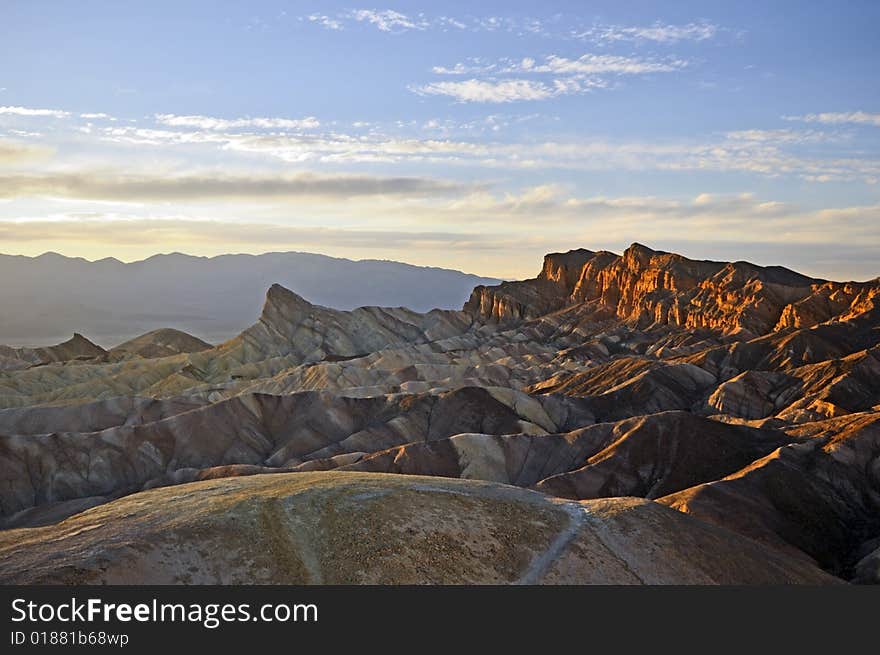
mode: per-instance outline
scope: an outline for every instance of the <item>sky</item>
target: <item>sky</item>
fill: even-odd
[[[534,276],[544,253],[582,247],[620,251],[633,241],[698,258],[776,263],[829,279],[869,279],[880,273],[880,2],[440,2],[372,4],[317,2],[59,2],[0,0],[0,253],[32,255],[53,251],[94,260],[110,256],[129,262],[172,250],[206,256],[232,252],[307,251],[357,259],[390,259],[508,278]]]

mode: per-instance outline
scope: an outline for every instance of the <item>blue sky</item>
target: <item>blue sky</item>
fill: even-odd
[[[533,275],[545,251],[579,247],[621,249],[633,240],[695,256],[777,262],[825,277],[866,278],[880,274],[880,89],[876,74],[880,57],[880,4],[873,2],[560,2],[339,4],[323,2],[7,2],[0,5],[0,252],[30,254],[51,250],[92,259],[109,256],[130,260],[173,249],[202,255],[296,249],[357,258],[388,258],[509,277]]]

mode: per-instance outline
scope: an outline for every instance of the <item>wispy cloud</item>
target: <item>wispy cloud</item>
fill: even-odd
[[[417,30],[424,30],[431,26],[430,22],[421,15],[417,17],[411,17],[393,10],[356,9],[349,13],[350,17],[359,22],[365,22],[373,25],[381,31],[386,32]]]
[[[483,63],[478,59],[474,59],[467,63],[460,62],[450,67],[444,66],[433,66],[432,72],[439,75],[463,75],[484,74],[494,72],[497,68],[495,64],[487,64]]]
[[[526,57],[517,60],[503,59],[496,62],[488,62],[478,59],[457,63],[450,67],[436,66],[431,69],[435,74],[448,75],[501,74],[545,74],[568,75],[597,75],[602,74],[625,75],[635,75],[671,72],[683,69],[689,64],[686,60],[675,58],[658,59],[613,55],[588,53],[574,59],[553,55],[546,56],[540,63],[533,57]]]
[[[409,87],[421,95],[447,95],[461,102],[502,103],[529,100],[544,100],[562,95],[579,94],[610,86],[607,76],[641,75],[679,71],[689,65],[685,60],[673,58],[657,59],[587,53],[575,59],[550,54],[539,63],[535,58],[527,57],[518,60],[504,59],[494,62],[486,62],[478,59],[457,63],[451,67],[436,66],[431,70],[438,75],[482,75],[484,79],[474,78],[459,82],[436,82]],[[545,76],[542,81],[535,80],[533,76]],[[510,75],[529,76],[523,80]],[[499,80],[496,75],[506,76]]]
[[[717,35],[720,30],[719,26],[709,22],[695,22],[679,25],[657,22],[648,26],[598,25],[585,30],[572,32],[572,36],[576,38],[606,43],[625,42],[650,42],[660,44],[673,44],[683,41],[691,41],[698,42],[711,39]]]
[[[384,33],[422,32],[430,30],[481,33],[494,33],[501,32],[525,36],[538,36],[560,40],[578,40],[589,41],[605,46],[621,43],[672,45],[683,42],[703,42],[717,37],[724,29],[718,25],[708,21],[699,21],[677,24],[658,22],[648,25],[629,25],[588,23],[576,15],[556,14],[550,17],[506,16],[501,15],[463,16],[407,14],[391,9],[354,9],[333,14],[314,13],[300,17],[301,21],[320,26],[329,30],[340,31],[357,24],[369,25]]]
[[[195,174],[175,176],[151,175],[115,175],[100,171],[76,173],[51,173],[35,175],[0,175],[0,197],[7,198],[42,196],[108,201],[181,202],[211,200],[240,200],[245,201],[308,198],[327,198],[342,199],[366,196],[422,197],[442,195],[460,191],[461,185],[441,180],[413,177],[381,177],[361,175],[321,175],[309,173],[286,175],[235,176],[218,174]]]
[[[238,128],[293,129],[313,129],[319,127],[320,123],[316,117],[307,117],[300,119],[279,118],[275,117],[271,118],[265,117],[227,119],[198,115],[157,114],[155,118],[158,123],[165,125],[177,127],[191,127],[208,130],[226,130]]]
[[[17,106],[0,106],[0,115],[32,116],[33,117],[48,117],[63,118],[69,116],[71,112],[55,109],[32,108]]]
[[[325,28],[331,30],[338,31],[343,29],[343,22],[339,19],[328,16],[329,15],[314,13],[316,14],[310,14],[304,18],[308,21],[320,25]]]
[[[338,167],[349,171],[377,165],[471,168],[485,176],[489,170],[580,171],[640,171],[720,173],[744,173],[766,177],[792,177],[810,181],[880,184],[880,159],[838,130],[805,128],[739,130],[690,138],[647,140],[612,139],[585,135],[563,141],[533,138],[523,141],[485,139],[502,123],[517,119],[490,118],[466,128],[462,122],[438,119],[383,125],[376,124],[346,132],[337,125],[322,129],[317,118],[220,118],[208,116],[162,114],[153,125],[98,124],[81,126],[62,124],[71,131],[67,138],[53,123],[54,115],[41,115],[52,126],[51,139],[75,138],[78,148],[114,146],[116,156],[143,155],[143,145],[157,149],[151,154],[204,162],[205,147],[215,147],[227,171],[242,171],[261,156],[265,165],[274,167],[278,162]],[[445,79],[413,89],[426,95],[442,95],[460,102],[504,104],[589,92],[602,84],[601,78],[582,74],[568,76],[546,73],[546,77]],[[37,132],[7,129],[3,160],[5,166],[37,161],[51,151],[40,146],[49,137]],[[547,65],[547,61],[517,63],[523,69]],[[56,158],[54,166],[65,166],[65,158]],[[43,184],[41,193],[52,196],[52,190]],[[177,163],[171,171],[186,170]]]
[[[814,130],[768,129],[750,129],[746,130],[729,131],[725,134],[726,138],[732,142],[756,143],[780,145],[787,144],[802,144],[817,143],[834,140],[835,136],[822,131]]]
[[[533,64],[531,59],[524,60],[514,69],[524,73],[534,72],[543,73],[581,75],[600,74],[635,75],[654,73],[671,72],[683,69],[687,66],[687,62],[680,59],[655,60],[632,57],[596,54],[586,54],[576,59],[570,59],[554,55],[548,56],[544,64]]]
[[[836,125],[847,124],[853,124],[868,125],[880,127],[880,113],[872,113],[861,111],[855,111],[851,112],[836,112],[814,113],[798,116],[783,116],[784,120]]]
[[[812,181],[861,181],[876,185],[880,179],[880,161],[852,149],[848,141],[835,141],[835,135],[812,130],[741,130],[708,137],[658,142],[588,138],[566,141],[534,141],[518,143],[442,138],[408,138],[375,132],[366,134],[324,133],[229,133],[213,130],[169,130],[126,126],[103,128],[96,133],[100,139],[121,144],[185,147],[200,144],[213,144],[229,153],[259,154],[293,163],[316,162],[327,164],[430,164],[513,169],[603,171],[611,170],[684,172],[742,172],[771,177],[792,176]],[[438,82],[434,87],[416,89],[420,93],[443,94],[464,102],[511,103],[519,100],[540,99],[562,94],[586,92],[585,86],[569,87],[532,80],[466,80]],[[805,146],[822,142],[826,146],[821,153],[803,152]],[[571,84],[587,84],[593,81],[570,79]]]
[[[95,113],[80,113],[78,117],[85,119],[94,119],[113,120],[117,120],[108,114],[101,112],[97,112]]]
[[[391,9],[370,9],[360,8],[336,13],[332,15],[315,13],[300,17],[302,21],[317,25],[329,30],[340,31],[357,24],[369,25],[381,32],[390,34],[407,32],[432,30],[447,31],[493,32],[503,30],[511,32],[518,31],[528,31],[535,33],[543,31],[543,22],[539,19],[530,19],[516,20],[511,18],[494,16],[474,17],[456,17],[445,15],[429,16],[423,13],[407,14]]]
[[[541,119],[553,120],[552,117],[539,113],[520,114],[516,113],[493,113],[485,116],[470,120],[441,119],[435,118],[414,124],[417,130],[424,132],[428,139],[436,139],[442,136],[449,138],[457,134],[459,139],[466,134],[471,137],[501,132],[515,126]]]
[[[497,103],[542,100],[566,93],[576,92],[574,87],[558,86],[551,86],[538,81],[517,79],[505,79],[494,81],[470,79],[462,81],[444,81],[426,84],[412,89],[421,95],[443,95],[451,97],[460,102]]]

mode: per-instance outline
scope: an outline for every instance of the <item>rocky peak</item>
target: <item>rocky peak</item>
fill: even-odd
[[[658,255],[665,255],[669,254],[661,251],[656,251],[635,241],[623,252],[622,259],[623,263],[631,270],[639,270],[648,266],[651,261]]]
[[[307,300],[290,290],[275,282],[267,291],[264,307],[264,312],[267,307],[285,307],[293,305],[300,306],[313,306]]]
[[[94,343],[78,332],[75,332],[71,339],[56,346],[53,346],[46,350],[54,350],[59,355],[64,354],[65,358],[88,357],[96,357],[107,353],[103,348]]]
[[[542,270],[538,278],[554,282],[563,286],[571,293],[579,278],[584,265],[597,254],[592,251],[585,249],[576,249],[563,253],[552,253],[545,255]]]
[[[289,335],[290,331],[295,328],[315,310],[319,308],[297,294],[279,284],[275,283],[268,289],[259,322],[269,327],[271,332],[279,334]]]
[[[212,348],[210,344],[194,336],[173,328],[160,328],[131,339],[113,348],[110,352],[112,359],[124,359],[133,357],[150,358],[156,358],[186,353],[200,352]]]
[[[314,304],[279,284],[273,284],[268,290],[262,313],[257,323],[217,349],[232,361],[242,362],[267,357],[287,357],[291,363],[308,363],[349,358],[395,346],[423,342],[459,334],[465,331],[470,325],[469,317],[459,312],[439,310],[423,314],[402,308],[360,307],[350,311],[338,310]]]

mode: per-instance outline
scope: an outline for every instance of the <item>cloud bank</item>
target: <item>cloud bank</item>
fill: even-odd
[[[321,175],[310,173],[287,175],[237,176],[214,174],[170,176],[154,175],[116,175],[101,171],[76,173],[59,172],[34,175],[18,174],[0,175],[0,198],[11,198],[41,196],[108,201],[172,202],[176,201],[231,200],[250,201],[307,198],[341,199],[366,196],[387,196],[416,197],[444,195],[462,190],[461,185],[447,181],[413,177],[381,177],[361,175]]]

